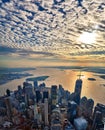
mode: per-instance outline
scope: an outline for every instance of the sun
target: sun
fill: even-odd
[[[87,44],[91,44],[95,43],[96,39],[96,33],[94,32],[83,32],[80,36],[78,40],[79,42]]]

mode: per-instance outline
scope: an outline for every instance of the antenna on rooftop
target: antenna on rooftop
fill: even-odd
[[[81,74],[82,73],[80,69],[80,74],[78,75],[77,75],[79,80],[80,79],[81,79],[82,76],[85,76]]]

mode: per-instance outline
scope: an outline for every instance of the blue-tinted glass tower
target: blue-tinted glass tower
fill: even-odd
[[[74,101],[79,105],[80,104],[80,100],[82,87],[82,80],[81,79],[77,79],[76,81],[75,88],[75,92],[74,90],[75,94],[75,98]]]

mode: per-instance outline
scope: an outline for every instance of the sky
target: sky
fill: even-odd
[[[105,0],[0,0],[0,67],[25,67],[46,66],[105,66]]]

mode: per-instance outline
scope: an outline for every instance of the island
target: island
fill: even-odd
[[[37,77],[27,78],[26,81],[42,81],[46,80],[49,76],[41,76]]]

